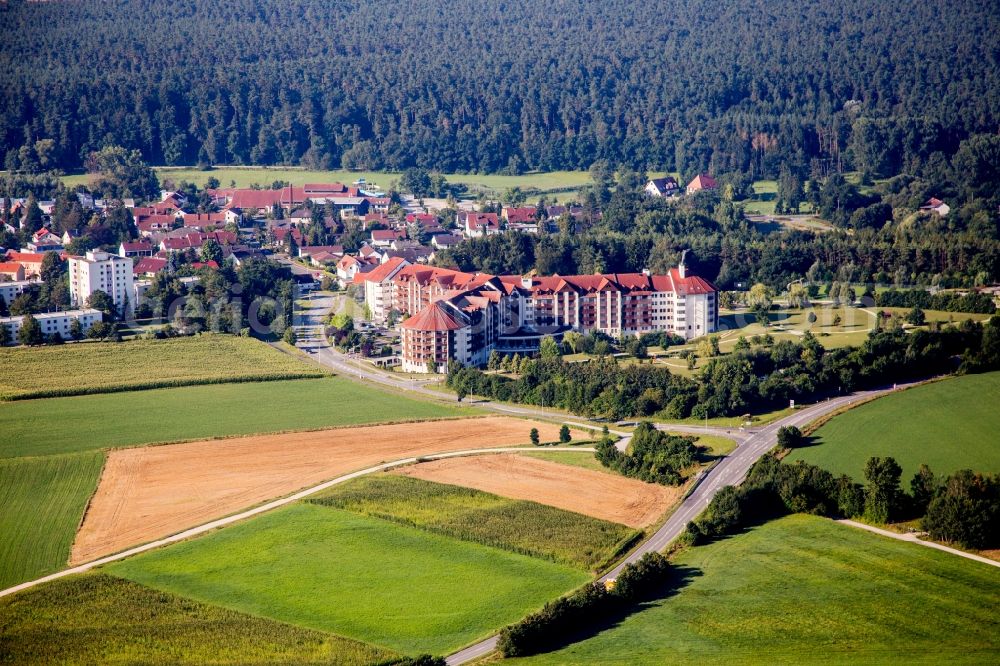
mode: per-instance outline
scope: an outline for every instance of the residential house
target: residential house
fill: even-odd
[[[4,262],[0,262],[0,277],[16,282],[25,281],[25,270],[23,265],[20,262],[6,261]],[[4,300],[9,303],[9,298]],[[0,282],[0,284],[8,284],[4,282]]]
[[[716,190],[718,187],[716,180],[711,176],[707,174],[699,174],[692,179],[688,184],[686,188],[686,194],[691,195],[704,190]]]
[[[494,213],[486,213],[464,212],[459,211],[457,218],[458,222],[463,229],[464,236],[472,238],[481,237],[498,234],[500,233],[500,227],[498,216]]]
[[[148,240],[141,240],[133,242],[121,242],[118,253],[120,257],[151,257],[153,254],[153,244]]]
[[[680,195],[680,188],[676,179],[671,176],[660,178],[655,178],[648,181],[644,189],[645,193],[651,196],[662,197],[671,197]]]
[[[931,197],[923,206],[919,207],[921,211],[929,211],[937,213],[941,217],[947,216],[950,211],[950,206],[938,199]]]
[[[20,264],[24,270],[23,279],[27,279],[39,277],[45,253],[23,252],[10,250],[6,253],[7,263],[11,262]]]

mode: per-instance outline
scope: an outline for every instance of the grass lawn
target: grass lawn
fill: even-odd
[[[587,574],[566,566],[433,534],[415,528],[309,503],[293,505],[199,539],[152,552],[109,566],[107,571],[168,592],[316,630],[327,631],[409,654],[444,654],[489,634],[589,579]]]
[[[228,335],[203,334],[198,336],[158,340],[135,340],[122,343],[92,342],[59,346],[0,348],[0,367],[4,368],[0,382],[0,399],[69,395],[195,384],[324,376],[326,372],[280,352],[257,340]]]
[[[1000,602],[1000,584],[994,568],[923,547],[883,538],[820,518],[795,514],[740,535],[683,552],[675,563],[688,580],[676,594],[652,603],[614,627],[561,650],[524,661],[546,664],[587,664],[692,663],[702,664],[905,663],[995,663],[1000,649],[1000,622],[995,612]]]
[[[0,460],[0,579],[0,589],[65,568],[76,530],[82,518],[85,507],[96,486],[103,464],[103,453],[94,452],[34,458]]]
[[[177,184],[183,179],[203,187],[209,177],[216,177],[223,188],[230,186],[231,181],[235,181],[237,187],[249,187],[253,182],[267,187],[277,180],[286,181],[298,186],[307,183],[341,182],[349,185],[361,178],[387,189],[392,180],[398,180],[402,174],[397,172],[363,172],[340,170],[321,171],[278,167],[218,168],[208,171],[192,168],[157,167],[156,171],[160,180],[169,179]],[[525,189],[533,188],[541,190],[566,189],[576,189],[591,182],[588,171],[557,171],[541,173],[531,173],[515,176],[467,174],[444,174],[448,182],[466,184],[471,189],[478,187],[502,191],[516,186]],[[89,175],[77,174],[63,177],[63,181],[69,186],[88,183]]]
[[[469,488],[436,483],[414,478],[390,475],[377,475],[360,478],[347,484],[338,485],[309,501],[315,503],[421,528],[440,534],[571,565],[586,571],[595,570],[607,563],[627,544],[634,540],[637,531],[625,526],[533,502],[506,498]]]
[[[116,394],[92,395],[14,402],[0,405],[0,458],[63,453],[173,441],[383,422],[472,415],[474,411],[402,397],[335,376],[315,379],[194,386]]]
[[[525,456],[578,467],[591,470],[609,473],[609,469],[605,467],[597,461],[593,452],[583,451],[577,451],[573,453],[558,453],[542,450],[537,452],[524,452],[517,454]]]
[[[275,664],[280,663],[366,665],[398,657],[391,652],[343,638],[189,600],[104,574],[89,574],[59,580],[0,600],[0,663],[71,664],[249,664]]]
[[[1000,408],[1000,372],[951,378],[888,395],[834,417],[815,432],[816,444],[792,452],[789,458],[805,460],[837,473],[846,473],[861,482],[865,463],[870,456],[893,456],[903,469],[902,483],[906,487],[921,463],[928,464],[936,474],[944,475],[963,468],[992,473],[1000,472]]]

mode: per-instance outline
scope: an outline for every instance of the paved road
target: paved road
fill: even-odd
[[[846,519],[837,520],[837,522],[853,527],[875,533],[885,537],[917,544],[945,552],[996,567],[1000,567],[1000,561],[990,559],[977,555],[956,549],[937,543],[920,539],[916,534],[910,533],[904,534],[893,532],[855,521]]]
[[[290,495],[239,513],[209,522],[162,539],[135,547],[128,550],[54,573],[35,580],[25,582],[0,591],[0,598],[43,583],[70,575],[86,572],[95,567],[113,562],[163,546],[197,536],[265,512],[271,511],[319,492],[331,487],[365,475],[383,471],[397,466],[416,462],[418,457],[408,457],[384,463],[344,475],[307,488]],[[502,453],[513,451],[538,451],[537,447],[510,447],[482,448],[443,453],[429,453],[418,456],[422,459],[432,460],[471,455]],[[572,453],[582,451],[595,452],[594,448],[586,447],[569,448],[551,448],[545,450],[550,451]]]
[[[617,576],[625,565],[636,561],[649,552],[662,551],[681,534],[687,524],[703,511],[714,496],[722,487],[741,483],[752,465],[776,445],[778,429],[784,426],[803,426],[826,414],[892,389],[876,391],[867,391],[836,398],[807,407],[771,424],[740,433],[731,433],[724,429],[699,426],[679,426],[667,424],[658,424],[659,428],[670,431],[715,434],[738,439],[739,443],[736,449],[700,479],[695,487],[671,516],[652,536],[601,578],[602,582]],[[497,636],[492,637],[447,657],[448,666],[457,666],[492,652],[496,648]],[[898,385],[899,390],[909,385]]]

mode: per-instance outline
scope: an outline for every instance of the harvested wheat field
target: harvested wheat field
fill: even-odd
[[[333,429],[317,431],[210,440],[159,446],[112,450],[72,548],[71,564],[81,563],[178,532],[356,470],[401,458],[466,449],[527,444],[531,427],[537,427],[543,440],[557,440],[559,425],[500,416]]]
[[[444,459],[421,463],[394,470],[393,473],[441,483],[464,486],[506,497],[533,501],[582,514],[639,528],[652,524],[682,497],[684,487],[670,487],[647,483],[617,475],[515,454],[496,454]]]

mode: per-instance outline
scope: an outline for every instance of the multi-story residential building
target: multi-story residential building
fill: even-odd
[[[61,312],[33,314],[34,319],[40,324],[42,334],[47,337],[57,333],[64,339],[71,339],[70,329],[73,321],[79,321],[84,335],[96,323],[102,321],[103,315],[98,309],[80,309]],[[15,345],[25,316],[10,317],[0,318],[0,325],[7,328],[11,342]]]
[[[615,337],[667,330],[688,340],[717,331],[718,322],[717,288],[700,277],[688,275],[683,264],[661,276],[646,273],[537,277],[479,275],[426,266],[404,266],[381,288],[391,290],[393,309],[402,314],[416,313],[402,324],[403,345],[402,366],[410,372],[426,372],[431,358],[440,370],[451,360],[478,366],[486,361],[491,351],[530,353],[537,350],[542,336],[560,337],[569,330],[585,333],[596,331]]]
[[[76,306],[83,306],[95,291],[103,291],[109,295],[117,307],[125,312],[130,311],[134,307],[133,260],[129,257],[122,257],[102,251],[88,251],[84,257],[76,256],[69,257],[69,273],[71,301]]]
[[[0,282],[0,296],[5,304],[9,306],[16,297],[34,285],[41,285],[41,280],[18,280],[9,282]]]

